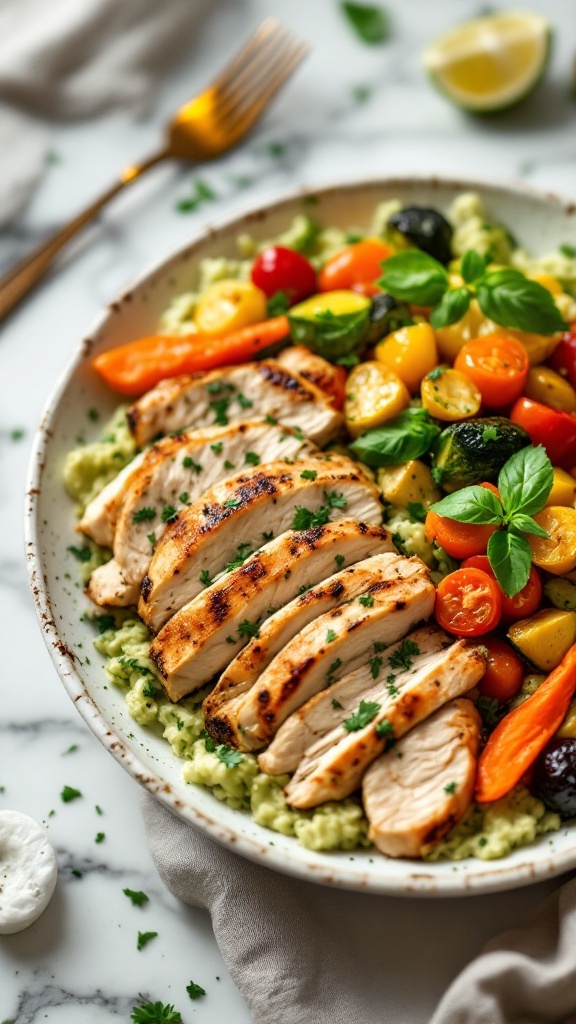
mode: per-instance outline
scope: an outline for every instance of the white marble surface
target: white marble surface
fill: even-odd
[[[545,86],[518,111],[480,121],[465,117],[435,93],[420,70],[419,55],[426,40],[482,6],[469,0],[388,0],[393,35],[385,46],[368,48],[357,41],[342,18],[335,0],[224,0],[215,6],[183,63],[173,70],[147,119],[137,123],[120,114],[103,122],[53,128],[53,159],[27,215],[0,238],[0,265],[4,266],[50,232],[109,182],[120,166],[155,148],[164,115],[202,84],[266,13],[274,13],[312,44],[311,57],[255,134],[233,154],[200,172],[219,198],[193,214],[176,213],[175,202],[188,194],[193,173],[188,167],[163,167],[121,199],[71,249],[52,277],[0,331],[2,473],[0,487],[0,613],[5,639],[0,688],[0,807],[19,809],[46,823],[59,856],[60,880],[51,906],[37,923],[21,935],[0,937],[0,1021],[22,1024],[92,1024],[127,1019],[138,994],[176,1004],[186,1022],[249,1022],[249,1014],[226,972],[205,913],[179,905],[161,886],[147,851],[136,786],[90,734],[61,687],[44,648],[27,587],[21,543],[25,471],[32,435],[48,392],[99,307],[152,260],[188,238],[204,220],[250,202],[259,203],[287,185],[412,170],[522,180],[576,197],[576,109],[568,91],[576,42],[574,14],[566,0],[526,1],[524,5],[547,13],[557,27],[555,56]],[[324,891],[316,897],[330,927],[341,927],[344,941],[355,944],[367,927],[373,930],[374,987],[365,1002],[382,1006],[382,1019],[397,1024],[424,1023],[449,980],[491,935],[521,920],[554,887],[552,883],[506,895],[451,901],[378,899],[378,917],[367,912],[366,896]],[[140,910],[121,893],[125,887],[146,890],[151,901]],[[184,988],[191,978],[208,989],[205,999],[191,1003]],[[64,784],[80,788],[83,798],[65,805],[58,796]],[[138,930],[160,933],[141,953],[135,949]],[[367,87],[364,103],[354,98],[356,87]],[[10,436],[20,427],[26,432],[19,441]]]

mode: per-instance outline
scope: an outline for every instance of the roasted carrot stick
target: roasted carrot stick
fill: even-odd
[[[532,695],[522,704],[503,718],[491,735],[481,755],[478,768],[476,798],[480,802],[494,801],[505,795],[517,784],[558,729],[565,716],[571,699],[576,689],[576,643],[569,650],[562,661]]]
[[[127,396],[137,397],[163,379],[181,374],[205,371],[226,365],[248,361],[261,351],[288,337],[289,329],[287,317],[283,315],[242,329],[222,338],[215,338],[197,334],[182,336],[155,336],[145,337],[103,353],[93,360],[92,365],[111,388]]]

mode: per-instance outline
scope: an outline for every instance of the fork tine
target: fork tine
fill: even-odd
[[[215,114],[217,122],[223,129],[234,132],[238,123],[249,124],[257,118],[267,104],[284,83],[294,72],[309,51],[306,43],[293,43],[290,48],[277,56],[273,64],[263,67],[258,74],[248,81],[243,92],[230,98],[227,103],[218,104]]]
[[[289,32],[285,30],[276,34],[270,40],[268,45],[262,48],[240,72],[233,80],[216,89],[216,97],[219,116],[223,117],[232,112],[235,107],[246,104],[249,100],[251,95],[256,95],[260,86],[277,66],[278,60],[293,49],[298,44]]]
[[[241,49],[234,55],[215,80],[211,84],[210,88],[216,90],[229,87],[243,70],[263,48],[266,48],[276,35],[284,31],[281,25],[275,18],[267,17],[249,38]]]

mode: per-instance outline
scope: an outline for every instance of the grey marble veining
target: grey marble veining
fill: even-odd
[[[0,1020],[29,1024],[98,1024],[127,1019],[139,995],[176,1004],[185,1021],[248,1023],[249,1016],[224,967],[204,912],[179,905],[162,887],[148,853],[140,814],[138,788],[96,741],[74,709],[55,675],[35,620],[22,558],[23,492],[32,435],[51,386],[100,307],[144,267],[184,241],[206,220],[266,199],[288,186],[372,175],[427,171],[525,181],[566,194],[576,195],[576,110],[569,87],[576,37],[573,12],[566,0],[528,1],[526,5],[547,13],[557,27],[554,59],[544,86],[522,107],[496,118],[472,119],[450,106],[428,83],[420,66],[420,52],[430,37],[479,10],[481,3],[465,0],[388,0],[393,35],[385,46],[368,48],[357,41],[340,15],[337,0],[221,0],[214,8],[187,58],[176,67],[146,118],[136,121],[119,114],[97,123],[53,127],[52,156],[41,187],[23,218],[0,237],[0,271],[46,237],[114,178],[120,167],[156,148],[164,115],[202,86],[265,14],[274,13],[312,44],[309,60],[248,141],[217,163],[198,169],[177,165],[161,167],[119,199],[69,250],[58,269],[0,331],[0,619],[4,628],[0,699],[0,808],[15,808],[45,822],[58,854],[59,884],[49,909],[26,933],[0,938]],[[425,1022],[445,984],[490,935],[522,918],[553,885],[505,896],[442,904],[388,900],[387,923],[395,942],[374,951],[375,978],[382,973],[382,959],[393,967],[387,986],[386,1018],[401,1024]],[[435,962],[423,965],[415,988],[408,964],[411,939],[418,929],[433,937],[440,923],[444,940]],[[335,892],[330,899],[333,926],[344,928],[351,942],[362,930],[361,897]],[[187,215],[175,210],[197,176],[209,182],[218,199]],[[135,908],[121,891],[126,887],[147,892],[150,903]],[[191,1003],[184,988],[192,978],[208,990],[205,999]],[[58,796],[65,784],[81,789],[82,797],[66,805]],[[159,931],[141,952],[136,951],[137,931]]]

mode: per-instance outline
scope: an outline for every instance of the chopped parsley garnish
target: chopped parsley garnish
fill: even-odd
[[[150,698],[154,698],[156,695],[156,687],[152,681],[148,680],[145,684],[142,689],[142,693],[145,697]]]
[[[148,1001],[143,1003],[138,1006],[133,1008],[131,1014],[131,1021],[135,1024],[183,1024],[181,1014],[170,1004],[163,1004],[159,1001],[153,1003]]]
[[[346,497],[341,493],[324,491],[324,496],[326,503],[329,508],[336,508],[345,509],[348,503]]]
[[[186,492],[181,492],[183,493],[179,495],[179,501],[180,501],[184,504],[188,503],[189,496],[189,492],[184,491]]]
[[[243,754],[239,751],[229,747],[225,744],[221,744],[216,747],[216,755],[219,760],[229,768],[239,765],[243,760]]]
[[[231,470],[235,468],[235,465],[229,460],[225,460],[224,464],[224,468],[227,470]]]
[[[95,615],[92,620],[97,626],[98,632],[100,635],[111,629],[115,629],[116,623],[114,615],[110,614],[103,614],[101,615]]]
[[[132,519],[134,523],[139,523],[151,520],[155,518],[157,514],[156,510],[151,507],[143,507],[133,514]]]
[[[268,414],[264,417],[265,422],[270,425],[277,425],[278,422],[277,419]]]
[[[168,504],[162,509],[161,516],[162,522],[167,523],[174,519],[177,515],[177,509],[173,506]]]
[[[375,652],[380,653],[385,650],[386,646],[383,642],[378,641],[374,641],[373,643],[373,647]]]
[[[83,873],[80,870],[76,869],[71,869],[71,873],[74,877],[81,878],[83,877]]]
[[[246,396],[239,392],[236,397],[238,403],[242,409],[246,409],[251,408],[254,404],[252,400],[246,397]]]
[[[199,736],[204,739],[204,745],[206,752],[213,753],[216,751],[216,744],[213,738],[209,735],[204,728]]]
[[[211,583],[211,577],[209,572],[205,568],[200,572],[199,581],[205,586],[209,586]]]
[[[429,373],[427,375],[426,379],[433,381],[435,381],[439,379],[445,371],[443,367],[436,367]]]
[[[183,458],[183,466],[186,468],[193,468],[197,474],[203,472],[203,467],[188,455]]]
[[[317,471],[313,470],[305,469],[300,474],[300,478],[306,480],[315,481],[317,477]]]
[[[319,527],[325,525],[329,520],[329,509],[323,506],[314,512],[301,506],[296,506],[294,512],[294,516],[291,528],[296,531],[309,529]]]
[[[149,942],[159,934],[155,931],[150,932],[138,932],[137,950],[142,950],[146,945]]]
[[[245,453],[245,464],[255,466],[259,465],[261,460],[259,455],[255,452],[249,451]]]
[[[239,507],[242,503],[240,498],[231,498],[223,502],[223,508],[235,509]]]
[[[358,710],[353,713],[352,716],[344,721],[344,727],[349,732],[357,731],[363,728],[371,722],[380,709],[380,704],[373,701],[367,701],[361,700]]]
[[[427,509],[422,503],[416,502],[411,502],[406,506],[411,520],[418,522],[425,522],[427,515]]]
[[[389,674],[386,681],[387,683],[387,689],[390,696],[395,696],[399,693],[399,689],[395,684],[395,677],[393,674]]]
[[[335,557],[335,561],[337,566],[340,567],[344,564],[345,560],[345,556],[341,555],[342,554],[337,554]]]
[[[10,437],[11,441],[15,442],[19,441],[24,438],[25,434],[25,428],[13,428],[10,432]]]
[[[413,664],[412,657],[420,654],[420,648],[416,643],[408,638],[405,638],[402,642],[397,650],[392,653],[389,658],[389,664],[391,668],[409,670]]]
[[[65,785],[62,790],[60,794],[61,800],[66,803],[74,800],[81,797],[82,795],[81,791],[73,787]]]
[[[267,542],[271,541],[274,537],[274,535],[272,531],[268,532],[263,532],[261,535],[264,541]]]
[[[87,415],[89,419],[93,422],[97,422],[100,418],[100,414],[97,409],[93,408],[89,408],[87,411]]]
[[[213,189],[202,179],[197,179],[193,182],[191,195],[178,201],[175,207],[177,211],[186,213],[196,211],[204,202],[215,200],[217,197]]]
[[[255,638],[259,636],[259,628],[257,623],[251,623],[249,620],[245,619],[238,625],[238,633],[240,637],[244,637]]]
[[[103,842],[106,837],[104,832],[98,832],[95,838],[95,843],[99,844]]]
[[[191,1000],[195,1000],[205,995],[206,995],[206,990],[201,986],[190,980],[190,983],[186,986],[186,990]]]
[[[95,809],[96,813],[100,816],[102,816],[104,812],[103,812],[102,808],[98,805],[95,805]]]
[[[156,543],[156,534],[153,532],[149,534],[148,533],[147,538],[151,545],[153,550],[154,550]]]
[[[496,726],[504,712],[496,698],[492,698],[481,696],[476,702],[476,706],[480,713],[486,727],[490,729]]]
[[[326,638],[326,643],[330,643],[334,642],[337,638],[337,633],[330,629],[327,631]]]
[[[444,786],[444,791],[445,793],[450,795],[455,793],[457,786],[456,782],[451,782]]]
[[[361,595],[358,599],[360,604],[364,607],[371,608],[374,604],[374,599],[373,595],[369,594],[364,594],[366,595]]]
[[[237,639],[232,635],[228,635],[227,637],[226,635],[226,642],[229,644],[233,644],[237,643]]]
[[[493,425],[489,425],[483,429],[482,436],[483,444],[491,440],[497,441],[499,436],[497,427]]]
[[[337,658],[329,667],[328,672],[326,679],[326,685],[329,686],[335,682],[336,678],[334,674],[337,670],[341,667],[342,663],[341,659]]]
[[[214,413],[214,423],[217,425],[225,426],[229,423],[227,412],[230,401],[230,397],[225,397],[213,401],[208,404]]]
[[[280,290],[275,292],[267,302],[267,313],[270,318],[276,317],[284,314],[288,311],[289,305],[288,297],[285,291]]]
[[[141,906],[149,901],[149,896],[142,891],[135,891],[125,887],[122,891],[131,901],[133,905],[137,906]]]
[[[82,563],[87,563],[90,559],[92,554],[88,546],[84,546],[80,548],[71,545],[66,548],[74,557],[78,561]]]
[[[373,679],[377,679],[384,659],[377,655],[371,658],[369,663],[370,667],[371,674]]]
[[[78,744],[72,744],[63,752],[62,756],[68,755],[77,751],[79,748]]]
[[[388,38],[390,30],[389,19],[387,13],[382,7],[367,3],[359,3],[352,0],[345,0],[341,4],[342,10],[359,39],[369,45],[380,44]]]
[[[559,251],[564,255],[570,258],[576,258],[576,247],[569,244],[564,243],[559,246]]]
[[[385,718],[376,724],[375,730],[376,734],[379,738],[385,737],[390,740],[394,738],[394,729],[392,723],[387,719]]]
[[[331,703],[334,710],[339,710],[343,709],[343,706],[337,699],[333,698]]]
[[[248,557],[253,554],[253,551],[250,544],[246,543],[238,545],[236,557],[226,564],[224,571],[228,573],[241,566]]]
[[[210,445],[211,450],[217,455],[221,453],[223,448],[223,442],[215,442]]]

